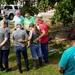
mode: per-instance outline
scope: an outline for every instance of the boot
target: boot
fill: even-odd
[[[7,72],[11,71],[11,68],[6,68],[6,72]]]
[[[38,68],[38,64],[37,60],[33,60],[33,69],[36,70]]]
[[[41,67],[42,65],[42,58],[40,57],[38,58],[39,64]]]
[[[4,71],[5,69],[6,68],[2,67],[1,66],[0,71]]]

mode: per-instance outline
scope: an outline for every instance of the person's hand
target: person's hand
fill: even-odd
[[[27,46],[28,49],[30,46],[30,41]]]
[[[22,39],[18,39],[18,42],[22,43],[24,41]]]
[[[39,41],[39,38],[36,38],[36,41]]]

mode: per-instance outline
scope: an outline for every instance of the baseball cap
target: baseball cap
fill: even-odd
[[[15,15],[17,16],[20,16],[20,12],[18,11],[17,10]]]
[[[34,24],[32,23],[30,23],[29,26],[30,27],[34,26]]]
[[[37,17],[42,17],[42,15],[40,14],[38,14]]]
[[[16,23],[16,26],[20,25],[20,26],[22,25],[18,23],[17,25]]]

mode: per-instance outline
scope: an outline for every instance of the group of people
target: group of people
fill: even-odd
[[[39,16],[36,18],[32,16],[28,13],[25,14],[25,18],[21,15],[19,11],[18,10],[15,14],[14,18],[13,18],[12,22],[14,22],[14,31],[12,33],[11,37],[12,43],[14,47],[14,51],[16,55],[17,65],[20,73],[24,72],[23,71],[21,65],[21,52],[25,61],[26,69],[26,71],[29,71],[29,64],[27,52],[27,48],[30,48],[31,53],[33,62],[33,69],[37,69],[38,67],[38,63],[39,61],[39,65],[42,66],[42,61],[43,59],[45,63],[48,63],[48,28],[50,28],[50,26],[44,22],[41,15],[37,15]],[[2,23],[0,23],[0,70],[2,71],[6,70],[7,72],[12,70],[11,69],[10,67],[9,69],[8,62],[8,56],[11,49],[10,48],[10,37],[9,24],[8,19],[4,16],[5,19],[2,20]],[[3,65],[4,62],[4,67]]]
[[[36,19],[28,13],[25,14],[25,18],[21,15],[19,11],[17,12],[16,12],[14,17],[12,21],[14,22],[14,31],[12,33],[11,37],[12,43],[14,47],[14,51],[16,56],[17,64],[19,71],[21,74],[23,71],[21,65],[21,53],[22,53],[26,67],[26,71],[29,71],[29,64],[27,52],[27,48],[30,48],[31,53],[33,62],[33,69],[37,69],[38,67],[38,63],[39,61],[39,65],[42,66],[43,64],[42,65],[42,60],[44,60],[44,63],[48,63],[48,37],[49,33],[48,35],[48,30],[50,27],[49,25],[44,22],[41,15],[38,15],[38,17]],[[10,29],[9,25],[10,23],[8,19],[7,20],[7,16],[4,16],[4,17],[0,24],[0,71],[2,71],[6,70],[6,72],[12,71],[11,70],[10,66],[9,68],[8,59],[9,53],[11,49],[10,48]],[[58,69],[60,73],[62,73],[64,75],[75,75],[75,32],[73,32],[68,35],[68,39],[70,43],[71,47],[64,51],[64,52],[58,65],[59,65]]]

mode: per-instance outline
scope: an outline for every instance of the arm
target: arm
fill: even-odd
[[[30,45],[30,41],[28,41],[27,49]]]
[[[25,32],[26,39],[22,40],[24,39],[19,39],[18,42],[23,43],[24,43],[30,40],[32,36],[32,32],[30,32],[30,36],[28,37],[27,33]]]
[[[9,38],[5,38],[4,40],[0,45],[1,47],[7,43],[8,39]]]
[[[24,40],[23,39],[19,39],[18,42],[24,43],[31,40],[32,36],[32,30],[30,33],[30,36]]]
[[[14,40],[11,40],[13,45],[14,45]]]
[[[26,27],[25,23],[24,25],[24,29],[27,30],[28,30]]]
[[[29,34],[28,40],[30,41],[32,37],[33,31],[30,31],[30,36]]]
[[[58,66],[58,70],[62,75],[64,71],[64,69],[62,67]]]
[[[24,39],[26,40],[20,39],[19,38],[18,42],[23,43],[27,42],[28,40],[28,38]]]
[[[6,44],[8,40],[8,33],[5,29],[4,38],[4,39],[0,45],[0,48]]]
[[[64,74],[67,69],[66,67],[68,66],[69,60],[69,56],[67,54],[66,49],[63,54],[62,55],[62,56],[58,65],[58,71],[63,74]]]
[[[46,34],[45,30],[42,30],[42,31],[41,35],[37,38],[36,39],[37,41],[41,38],[45,36]]]

